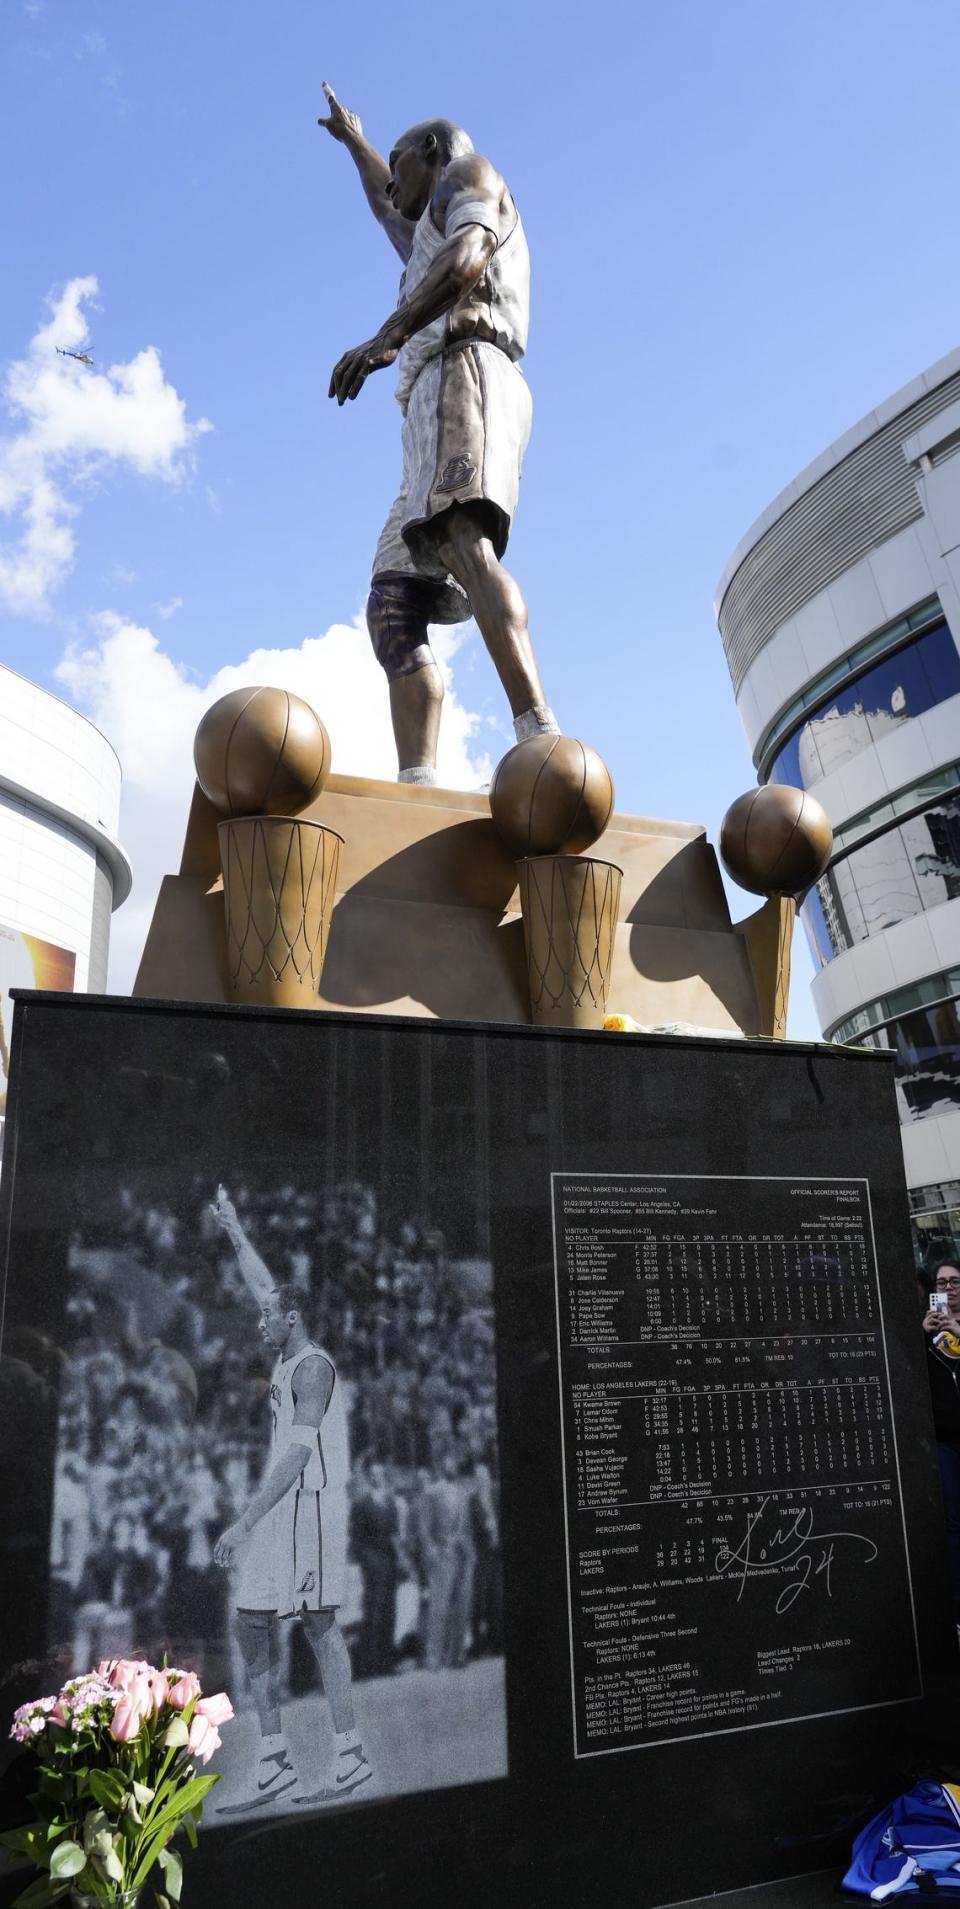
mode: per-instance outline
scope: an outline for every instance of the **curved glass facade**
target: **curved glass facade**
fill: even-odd
[[[858,842],[879,832],[880,828],[927,806],[960,785],[960,763],[954,762],[924,775],[918,780],[904,787],[891,796],[852,817],[834,832],[833,851],[835,856],[851,848]]]
[[[915,1011],[861,1037],[860,1045],[893,1052],[895,1056],[896,1091],[901,1125],[951,1113],[960,1109],[960,999],[955,997],[927,1008]]]
[[[817,708],[823,703],[827,692],[837,684],[858,675],[874,657],[899,647],[912,632],[920,632],[943,620],[943,610],[937,597],[932,597],[835,659],[829,667],[810,680],[802,692],[784,707],[764,735],[754,755],[757,766],[766,760],[779,737],[794,729],[805,710]]]
[[[960,995],[960,967],[953,967],[908,984],[865,1004],[852,1015],[827,1031],[827,1038],[838,1045],[857,1044],[870,1029],[900,1018],[916,1009],[937,1005],[943,1000]]]
[[[945,620],[936,625],[822,699],[773,758],[767,781],[808,788],[898,727],[960,691],[960,656]]]
[[[873,838],[833,864],[803,900],[801,915],[815,962],[822,967],[840,953],[900,922],[960,896],[960,794],[959,790]]]
[[[945,1260],[960,1262],[960,1182],[950,1181],[930,1184],[910,1190],[911,1212],[920,1270],[931,1272],[938,1262]]]

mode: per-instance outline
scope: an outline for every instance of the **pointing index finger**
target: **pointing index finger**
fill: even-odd
[[[324,80],[322,83],[322,89],[327,100],[331,107],[335,107],[339,105],[337,98],[331,86]]]

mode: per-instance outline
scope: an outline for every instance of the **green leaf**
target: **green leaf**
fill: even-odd
[[[70,1885],[68,1881],[58,1884],[53,1884],[48,1876],[42,1876],[31,1883],[14,1901],[13,1909],[44,1909],[66,1895]]]
[[[122,1884],[124,1880],[123,1866],[119,1859],[115,1844],[108,1841],[102,1848],[98,1848],[96,1861],[109,1879]]]
[[[43,1849],[44,1833],[43,1827],[34,1823],[18,1829],[0,1833],[0,1843],[17,1853],[28,1857],[40,1866],[46,1866],[46,1854]]]
[[[86,1865],[86,1855],[80,1845],[70,1839],[66,1839],[57,1846],[52,1855],[50,1865],[51,1876],[56,1880],[76,1876]]]
[[[168,1748],[176,1748],[185,1747],[189,1738],[189,1728],[183,1716],[177,1716],[170,1723],[162,1739],[164,1746]]]
[[[159,1857],[161,1850],[174,1833],[175,1824],[171,1822],[160,1828],[156,1834],[152,1835],[141,1855],[129,1886],[139,1888],[155,1862]]]
[[[182,1860],[176,1852],[168,1848],[160,1850],[158,1860],[163,1873],[168,1893],[174,1902],[180,1902],[182,1883]]]
[[[194,1776],[179,1786],[167,1789],[157,1800],[145,1820],[145,1826],[151,1833],[163,1823],[169,1821],[176,1822],[189,1811],[193,1811],[219,1779],[216,1773],[200,1777]]]
[[[161,1807],[154,1805],[155,1814],[147,1820],[135,1860],[136,1866],[131,1880],[132,1886],[140,1887],[160,1851],[179,1827],[182,1819],[188,1812],[198,1813],[203,1799],[218,1779],[216,1773],[203,1777],[194,1777],[167,1796],[158,1799]]]
[[[89,1772],[88,1787],[96,1802],[106,1809],[115,1810],[120,1807],[127,1792],[126,1787],[117,1773],[113,1771],[103,1771],[95,1769]]]
[[[155,1790],[147,1785],[134,1780],[133,1789],[136,1798],[139,1804],[143,1805],[147,1804],[153,1800],[155,1795]]]
[[[52,1773],[48,1770],[43,1771],[39,1792],[60,1801],[65,1801],[72,1793],[72,1784],[69,1776]]]
[[[191,1848],[196,1849],[198,1845],[197,1825],[193,1816],[188,1814],[184,1819],[182,1826],[184,1830]]]
[[[199,1819],[204,1799],[221,1778],[218,1772],[200,1776],[194,1776],[190,1782],[180,1787],[174,1794],[172,1801],[179,1817],[188,1811]]]
[[[105,1831],[109,1835],[109,1820],[105,1811],[101,1808],[97,1808],[88,1812],[84,1819],[82,1830],[84,1850],[88,1853],[97,1845],[98,1840]]]

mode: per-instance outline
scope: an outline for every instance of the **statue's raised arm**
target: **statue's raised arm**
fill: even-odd
[[[404,262],[410,258],[415,223],[401,214],[388,197],[386,189],[390,178],[390,169],[387,163],[365,138],[359,117],[339,101],[328,83],[323,81],[323,90],[330,110],[328,118],[319,117],[318,122],[337,142],[345,146],[354,160],[370,209]]]

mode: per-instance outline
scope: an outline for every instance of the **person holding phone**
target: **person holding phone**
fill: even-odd
[[[960,1265],[947,1261],[935,1267],[928,1296],[929,1306],[923,1318],[938,1457],[946,1525],[949,1567],[958,1629],[960,1634]]]

